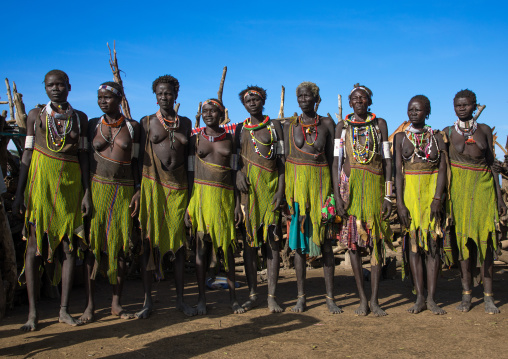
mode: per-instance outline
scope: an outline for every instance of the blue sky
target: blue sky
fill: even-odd
[[[236,95],[247,85],[256,84],[268,89],[265,113],[275,118],[279,110],[281,84],[286,87],[286,115],[298,111],[294,88],[302,81],[314,81],[321,89],[320,114],[337,113],[337,94],[347,96],[356,81],[366,85],[374,91],[372,111],[388,121],[390,133],[406,118],[407,103],[414,94],[425,94],[431,99],[432,113],[428,124],[441,129],[455,120],[452,101],[456,91],[467,88],[476,92],[479,103],[488,105],[479,120],[495,127],[504,145],[508,129],[504,114],[508,101],[504,87],[507,81],[508,25],[505,14],[508,7],[504,2],[461,1],[457,2],[432,1],[412,3],[405,1],[311,2],[259,1],[218,2],[184,1],[158,3],[133,1],[115,2],[8,2],[2,5],[4,17],[3,50],[0,59],[0,74],[16,82],[28,108],[47,102],[42,81],[45,73],[55,67],[69,73],[72,86],[69,102],[92,117],[102,115],[96,103],[96,90],[100,83],[112,80],[106,43],[115,41],[126,92],[134,119],[156,112],[156,101],[151,89],[151,82],[160,75],[171,74],[179,79],[181,86],[178,100],[181,104],[179,113],[193,119],[199,102],[216,95],[223,66],[228,65],[228,70],[223,99],[233,122],[242,121],[247,115]],[[15,34],[15,41],[7,46],[7,39]],[[349,113],[348,103],[344,100],[344,114]],[[7,98],[1,90],[2,101]]]

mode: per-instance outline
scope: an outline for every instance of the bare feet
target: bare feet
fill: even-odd
[[[468,312],[470,309],[471,305],[472,295],[470,294],[463,294],[461,303],[457,307],[456,309],[459,311],[464,312]]]
[[[375,302],[371,301],[370,305],[370,309],[372,313],[376,316],[380,317],[383,316],[387,316],[387,313],[383,310],[382,310],[377,302]]]
[[[28,319],[26,323],[19,329],[26,332],[34,331],[37,330],[38,319],[38,315],[36,310],[34,311],[29,313]]]
[[[493,296],[485,296],[484,298],[485,308],[485,312],[488,314],[499,314],[500,312],[500,310],[495,306]]]
[[[297,313],[301,313],[305,311],[306,307],[306,298],[304,294],[303,296],[299,296],[299,297],[296,304],[291,310],[293,312]]]
[[[343,313],[343,310],[339,307],[337,306],[333,300],[328,297],[326,297],[326,303],[328,307],[329,312],[333,314],[338,314]]]
[[[191,307],[184,302],[182,301],[177,301],[176,309],[177,309],[185,314],[185,315],[190,316],[195,316],[197,313],[197,309],[192,307]]]
[[[258,300],[257,294],[251,294],[250,296],[249,294],[249,299],[241,306],[247,311],[253,308],[258,306],[257,298]]]
[[[61,306],[59,316],[59,322],[68,324],[72,326],[77,326],[83,324],[78,320],[76,320],[70,316],[71,315],[67,312],[67,308],[63,306]]]
[[[231,307],[235,315],[236,314],[240,314],[245,313],[245,309],[241,306],[239,304],[236,300],[232,303]]]
[[[135,317],[135,315],[131,313],[126,312],[121,306],[117,305],[111,307],[111,314],[119,317],[122,319],[134,319]]]
[[[136,318],[141,319],[145,319],[149,318],[153,310],[153,306],[151,301],[150,303],[145,303],[141,311],[140,311],[135,314]]]
[[[410,313],[417,314],[427,309],[427,306],[425,300],[422,295],[421,297],[419,294],[415,303],[412,307],[407,310]]]
[[[199,301],[196,310],[198,315],[206,315],[207,313],[206,305],[206,301],[202,300],[204,301]]]
[[[427,306],[430,311],[434,314],[437,315],[443,315],[447,313],[444,309],[440,308],[432,299],[427,299]]]
[[[79,317],[79,321],[83,324],[85,324],[90,323],[94,321],[94,308],[90,306],[87,306],[87,307],[80,318]]]
[[[271,314],[272,313],[280,313],[284,311],[278,304],[275,299],[275,296],[271,296],[269,295],[267,300],[268,304],[268,308]]]
[[[360,299],[360,304],[357,310],[355,310],[355,314],[359,316],[365,316],[367,315],[369,311],[368,304],[367,300],[365,298],[364,300]]]

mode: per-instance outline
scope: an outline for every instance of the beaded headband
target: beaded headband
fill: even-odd
[[[121,92],[114,88],[110,86],[106,85],[101,85],[98,90],[100,90],[102,89],[110,91],[117,95],[117,96],[122,97],[122,96]]]
[[[373,96],[371,95],[369,90],[363,86],[357,86],[359,87],[354,87],[351,91],[349,96],[351,96],[353,92],[359,89],[365,91],[369,97],[370,98]]]
[[[260,98],[264,100],[264,98],[261,93],[255,90],[248,90],[244,95],[244,99],[249,95],[256,95],[260,97]]]
[[[203,107],[208,104],[211,104],[217,107],[223,112],[224,112],[224,108],[219,102],[210,99],[203,102],[202,107]]]

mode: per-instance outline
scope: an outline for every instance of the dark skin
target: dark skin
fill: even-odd
[[[187,170],[187,163],[189,139],[191,135],[192,123],[188,118],[179,116],[180,121],[180,125],[179,129],[175,131],[175,142],[173,143],[174,149],[172,149],[169,134],[164,128],[155,114],[151,114],[148,118],[144,117],[140,120],[142,126],[141,133],[141,141],[139,161],[140,169],[140,173],[142,170],[146,138],[149,132],[152,146],[157,157],[161,162],[164,168],[170,171],[177,169],[183,164]],[[196,309],[191,307],[185,303],[183,298],[184,280],[185,246],[176,251],[174,267],[175,283],[177,294],[177,299],[176,308],[188,316],[192,316],[197,314]],[[136,315],[138,318],[145,319],[149,317],[153,309],[153,303],[151,293],[151,289],[153,278],[153,271],[146,271],[150,255],[151,248],[148,240],[143,240],[144,250],[141,266],[145,296],[143,308]],[[174,105],[177,95],[172,85],[168,83],[159,83],[156,87],[155,95],[163,117],[169,120],[174,120],[176,115],[174,109]]]
[[[140,183],[137,158],[131,158],[131,152],[133,143],[139,143],[140,133],[140,126],[138,122],[127,119],[124,121],[129,121],[134,131],[134,141],[132,138],[126,125],[119,128],[112,128],[110,133],[108,127],[103,125],[102,130],[105,137],[110,138],[116,135],[113,144],[108,143],[101,134],[100,127],[96,130],[96,126],[100,118],[90,119],[90,125],[88,129],[88,138],[94,149],[102,155],[117,161],[127,162],[131,162],[132,173],[135,185],[136,189],[129,206],[132,210],[131,217],[137,216],[139,209],[139,201],[140,195],[139,188],[136,184]],[[85,287],[87,298],[85,310],[79,320],[83,323],[88,323],[94,321],[95,302],[94,304],[95,280],[91,279],[95,258],[91,251],[87,251],[85,261],[86,266]],[[124,252],[118,256],[118,263],[117,284],[113,286],[113,292],[111,308],[111,314],[119,317],[123,319],[131,319],[135,317],[132,314],[125,312],[121,305],[121,298],[126,268]],[[119,107],[121,103],[121,98],[108,90],[102,89],[98,91],[98,104],[104,114],[104,118],[107,123],[116,123],[122,116]]]
[[[466,138],[459,134],[452,126],[450,142],[448,146],[453,145],[458,152],[472,157],[478,159],[485,159],[490,167],[491,166],[497,197],[497,205],[500,218],[506,214],[506,206],[502,199],[498,173],[495,166],[492,166],[494,162],[492,129],[487,125],[478,123],[478,127],[473,136],[475,143],[465,145]],[[472,296],[470,293],[472,289],[472,267],[471,258],[460,261],[461,279],[463,291],[462,300],[457,310],[464,312],[469,312],[471,305]],[[480,270],[485,293],[492,294],[493,262],[494,262],[492,241],[489,241],[484,261]],[[473,99],[467,98],[458,98],[454,100],[454,107],[457,117],[462,121],[468,121],[472,119],[473,113],[477,106]],[[495,314],[500,313],[499,309],[495,306],[493,296],[484,296],[485,312],[489,314]],[[449,130],[448,127],[442,131],[448,134]]]
[[[25,258],[25,269],[29,307],[28,321],[20,329],[24,331],[33,331],[37,329],[38,315],[36,301],[39,276],[38,271],[41,264],[41,256],[36,256],[37,250],[37,241],[35,235],[35,227],[30,224],[30,231]],[[62,264],[62,289],[59,321],[74,326],[81,324],[69,315],[68,310],[69,298],[74,275],[75,261],[75,249],[70,251],[70,241],[75,239],[64,238],[56,250],[61,252]],[[60,75],[49,75],[45,80],[45,87],[47,96],[53,102],[62,104],[62,110],[52,104],[54,110],[64,114],[68,107],[67,98],[71,87],[66,78]],[[33,151],[27,148],[23,153],[21,162],[19,180],[15,200],[13,204],[13,212],[22,216],[25,210],[24,203],[24,192],[28,178],[28,173],[31,162]],[[82,215],[87,217],[90,213],[92,206],[89,181],[89,165],[87,153],[79,151],[78,156],[81,171],[84,194],[81,206]],[[42,110],[37,108],[30,111],[27,118],[27,136],[34,136],[34,125]],[[67,138],[66,143],[75,144],[79,142],[79,129],[74,115],[72,129]],[[88,119],[83,112],[75,110],[79,117],[82,135],[87,133]],[[42,120],[42,130],[46,132],[46,123]]]
[[[267,242],[263,244],[265,247],[267,255],[268,283],[268,308],[271,313],[279,313],[283,311],[276,301],[275,293],[278,277],[280,264],[279,253],[279,242],[275,240],[273,231],[269,229]],[[257,248],[244,245],[244,257],[245,269],[250,292],[249,299],[242,306],[246,311],[257,306]],[[250,94],[245,97],[243,102],[245,109],[249,112],[252,124],[258,124],[264,121],[265,117],[262,113],[265,101],[259,96]],[[284,196],[284,186],[285,176],[284,159],[282,155],[278,155],[272,160],[277,161],[278,173],[278,189],[273,195],[272,206],[273,204],[273,212],[279,209]],[[236,177],[236,184],[239,191],[248,194],[250,183],[244,173],[240,171],[241,167],[237,172]],[[241,148],[244,141],[252,141],[248,131],[243,131],[243,136],[239,135],[242,133],[242,124],[239,124],[236,129],[235,136],[237,150]],[[269,143],[271,138],[269,127],[265,128],[255,131],[255,135],[258,140],[263,143]],[[273,122],[278,139],[283,139],[283,134],[282,127],[279,121]],[[265,156],[267,156],[271,146],[264,146],[258,143],[258,150]],[[263,229],[259,228],[258,238],[262,238]],[[240,159],[240,166],[244,165]],[[277,225],[280,226],[280,220]],[[280,227],[278,230],[280,234]]]
[[[371,298],[369,307],[363,284],[363,276],[362,263],[359,251],[349,250],[354,275],[360,299],[360,305],[355,314],[363,316],[368,314],[369,308],[375,316],[384,316],[388,314],[380,308],[378,300],[378,291],[381,274],[381,263],[371,266]],[[355,118],[359,120],[366,120],[368,116],[368,108],[372,103],[370,98],[366,92],[361,89],[357,89],[352,93],[349,101],[349,105],[354,111]],[[339,187],[338,166],[338,157],[335,157],[333,163],[333,178],[334,196],[336,200],[336,210],[338,215],[345,219],[347,218],[346,206],[340,195]],[[381,142],[388,141],[388,131],[386,121],[381,118],[377,118],[377,122],[381,133],[381,138],[376,149],[381,154]],[[385,179],[391,179],[392,167],[392,160],[383,159],[383,170]],[[382,205],[382,210],[383,220],[388,220],[391,210],[392,203],[385,199]],[[335,129],[335,139],[340,139],[343,131],[343,122],[340,122]],[[343,170],[349,178],[351,169],[348,159],[343,164]],[[367,139],[361,136],[360,140],[363,145]],[[369,134],[371,143],[374,141],[372,134]],[[381,244],[377,251],[381,251]],[[377,254],[381,257],[381,252]]]
[[[286,157],[289,152],[289,141],[294,141],[295,145],[302,150],[308,153],[316,154],[324,152],[331,171],[333,160],[333,147],[334,123],[331,118],[319,116],[320,122],[317,128],[318,135],[313,146],[307,144],[306,141],[312,143],[314,140],[315,133],[307,134],[305,139],[302,132],[300,122],[295,126],[292,139],[290,133],[290,123],[286,122],[284,126],[284,139],[285,151]],[[335,265],[332,248],[331,239],[325,238],[324,242],[321,248],[326,291],[326,303],[329,311],[334,314],[342,313],[342,309],[337,306],[334,301],[333,285],[333,281]],[[297,250],[295,256],[294,262],[297,279],[298,296],[296,305],[291,310],[298,313],[303,312],[306,308],[305,286],[306,272],[306,254],[302,253],[301,250]],[[297,101],[302,111],[301,120],[304,124],[309,124],[314,123],[317,115],[314,110],[318,98],[313,94],[311,89],[307,87],[302,87],[297,90]],[[304,219],[303,215],[299,217],[300,222]]]
[[[207,162],[222,166],[229,167],[231,158],[234,153],[234,139],[231,134],[227,134],[224,140],[216,142],[210,142],[201,137],[196,148],[196,140],[198,135],[191,138],[190,149],[196,149],[195,155]],[[207,314],[205,287],[206,273],[209,264],[208,259],[213,248],[209,235],[205,235],[202,241],[196,239],[196,267],[199,295],[197,309],[197,314],[202,315]],[[224,131],[219,125],[224,116],[224,112],[220,111],[219,108],[211,104],[205,104],[202,109],[202,117],[206,127],[206,134],[210,136],[216,136],[221,135]],[[227,281],[229,289],[231,308],[235,314],[245,313],[245,309],[240,306],[236,298],[235,287],[235,268],[234,261],[233,248],[231,245],[225,254],[228,258],[229,268],[227,272]],[[235,224],[237,228],[243,220],[243,214],[241,210],[239,194],[235,188]],[[193,227],[187,210],[185,217],[185,222],[187,227]],[[189,172],[189,179],[193,185],[194,172]],[[189,188],[192,194],[191,186]]]
[[[422,249],[418,247],[416,252],[410,251],[410,264],[417,295],[416,303],[407,311],[415,314],[428,309],[434,314],[441,315],[447,313],[437,305],[434,299],[439,271],[440,261],[439,255],[432,256],[430,253],[423,253]],[[413,154],[414,150],[414,146],[407,138],[403,141],[406,134],[403,132],[396,134],[394,140],[394,152],[396,173],[397,209],[400,221],[403,228],[409,229],[411,220],[406,206],[404,200],[404,174],[402,171],[404,161],[403,156],[407,158]],[[438,223],[441,217],[442,208],[441,199],[445,188],[447,177],[447,171],[446,162],[443,157],[439,162],[439,169],[434,197],[431,206],[431,213],[430,215],[431,221],[434,217]],[[409,102],[407,112],[409,120],[414,128],[422,130],[425,125],[425,121],[429,114],[421,100],[415,99]],[[422,259],[425,255],[427,274],[427,286],[428,290],[427,301],[425,301],[424,292],[424,277]],[[432,142],[430,157],[431,161],[438,159],[438,147]],[[440,148],[444,149],[445,145],[441,134],[434,134]],[[424,160],[415,155],[412,160],[416,163],[424,163]]]

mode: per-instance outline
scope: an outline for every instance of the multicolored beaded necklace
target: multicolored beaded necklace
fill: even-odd
[[[265,120],[261,123],[254,125],[251,124],[251,118],[247,118],[243,123],[243,128],[247,129],[251,136],[251,140],[254,146],[255,153],[264,158],[269,160],[272,159],[275,153],[274,150],[274,138],[273,129],[269,126],[270,136],[270,143],[264,143],[260,141],[254,136],[254,132],[263,128],[267,126],[270,122],[269,116],[266,116]],[[257,145],[258,143],[264,146],[270,146],[269,153],[265,157],[260,151]]]
[[[175,114],[175,119],[173,120],[168,120],[162,116],[160,109],[155,113],[157,117],[164,129],[168,132],[169,136],[169,140],[171,144],[171,149],[174,149],[174,144],[175,140],[174,133],[179,127],[179,118],[177,114]]]
[[[474,144],[477,142],[473,139],[473,135],[477,129],[478,125],[476,121],[472,120],[468,121],[462,121],[458,119],[454,124],[455,129],[457,133],[465,137],[466,137],[466,139],[465,143],[468,144]],[[465,123],[471,126],[468,128],[461,128],[460,123]],[[470,122],[472,122],[472,125],[470,125]]]
[[[318,136],[318,131],[319,119],[319,115],[316,114],[316,116],[314,120],[314,123],[310,124],[303,124],[301,114],[298,118],[298,122],[300,123],[302,131],[303,136],[307,145],[310,146],[314,146]],[[314,131],[315,132],[315,136],[313,141],[314,142],[310,143],[307,141],[307,134],[311,135]]]
[[[68,103],[68,108],[64,114],[61,114],[53,110],[51,106],[51,101],[45,106],[46,116],[46,144],[47,148],[54,152],[60,152],[63,148],[65,144],[66,137],[72,129],[72,117],[74,113],[72,106]],[[49,146],[48,133],[54,146],[59,147],[59,150],[54,150]],[[59,127],[62,127],[61,121],[65,121],[62,132],[59,131]],[[58,105],[59,109],[63,106]],[[57,118],[58,124],[55,121]]]
[[[350,140],[354,157],[356,161],[362,164],[367,164],[372,161],[376,150],[378,140],[377,136],[377,132],[372,125],[373,120],[376,119],[376,115],[372,113],[369,113],[365,121],[356,121],[354,114],[346,115],[345,122],[352,125],[352,131],[350,131]],[[361,145],[360,136],[366,136],[365,144]],[[373,142],[371,150],[371,147],[370,134],[372,134]],[[363,131],[361,134],[359,130]]]
[[[217,136],[215,136],[207,135],[205,131],[206,131],[206,128],[203,128],[202,132],[201,130],[201,135],[207,140],[210,142],[218,142],[223,140],[226,138],[227,132],[224,128],[223,131],[225,131],[221,134]]]
[[[113,123],[109,123],[105,120],[105,116],[103,115],[100,120],[99,128],[101,136],[102,136],[104,140],[110,144],[110,149],[112,152],[113,148],[114,142],[116,138],[121,131],[122,128],[125,123],[125,117],[122,115],[117,121]],[[102,127],[103,125],[107,127],[109,130],[109,135],[108,137],[104,135]],[[112,128],[118,128],[118,129],[114,135],[112,133]]]
[[[437,158],[433,160],[430,158],[432,151],[432,143],[434,143],[435,148],[438,148],[437,142],[434,135],[434,132],[430,126],[425,125],[422,130],[414,128],[411,124],[405,131],[406,137],[413,145],[414,149],[412,154],[408,157],[402,156],[403,159],[407,161],[412,160],[415,156],[427,162],[435,163],[439,161],[440,155],[439,149],[437,152]]]

